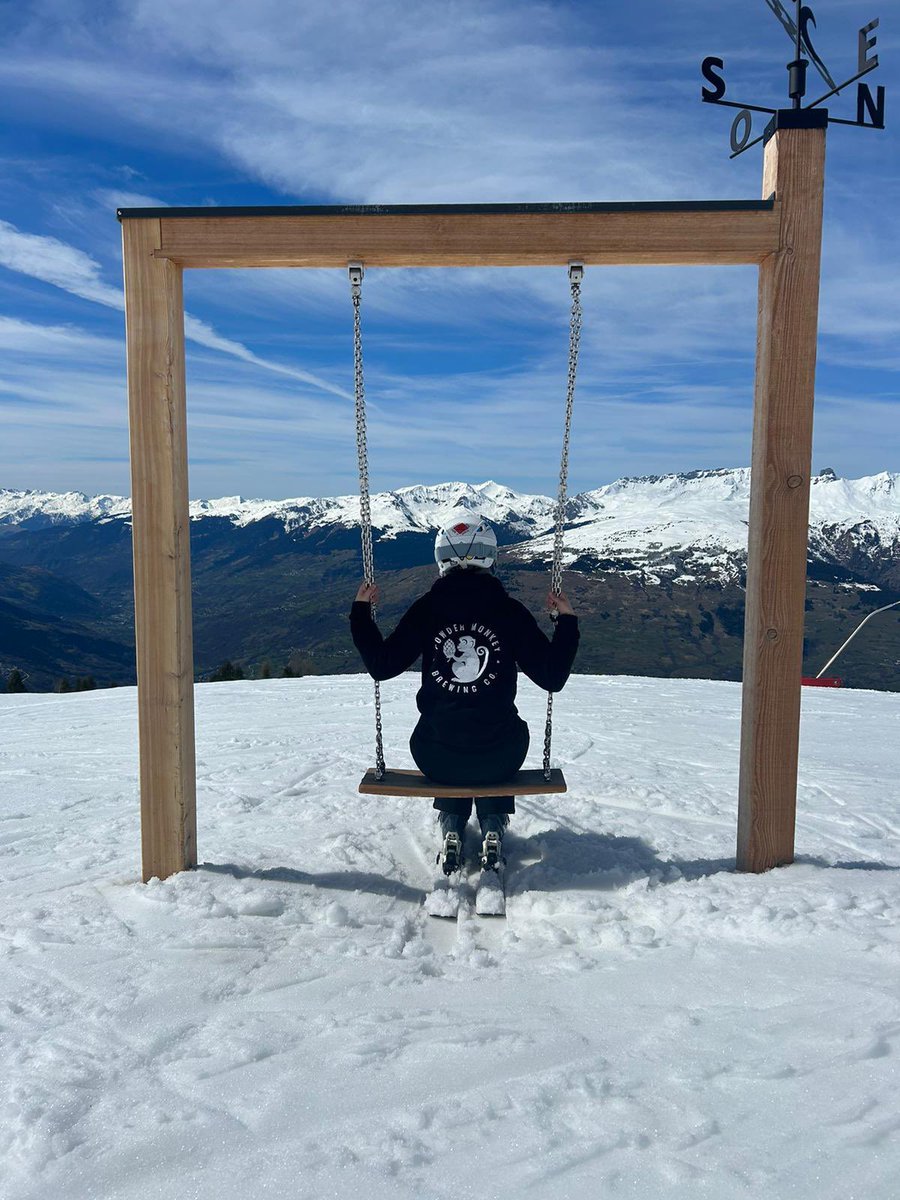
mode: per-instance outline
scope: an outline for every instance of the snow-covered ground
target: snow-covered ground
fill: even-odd
[[[0,697],[0,954],[0,1192],[5,1200],[249,1200],[258,1197],[448,1200],[463,1197],[894,1200],[900,1188],[900,807],[897,790],[900,695],[811,689],[804,693],[797,865],[758,876],[733,874],[740,689],[727,683],[576,676],[556,704],[555,755],[569,777],[569,795],[522,800],[508,841],[513,862],[507,923],[463,915],[457,926],[427,918],[421,906],[436,840],[429,802],[358,796],[354,787],[372,752],[370,683],[349,676],[199,686],[197,690],[200,870],[140,884],[134,691]],[[385,685],[388,761],[403,766],[414,713],[414,676]],[[528,685],[520,693],[538,757],[544,698]]]

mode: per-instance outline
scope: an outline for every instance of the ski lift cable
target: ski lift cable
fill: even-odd
[[[895,607],[900,604],[900,599],[887,605],[881,607],[867,614],[844,642],[818,673],[815,677],[817,679],[823,676],[828,669],[843,651],[849,643],[869,620],[874,616]]]

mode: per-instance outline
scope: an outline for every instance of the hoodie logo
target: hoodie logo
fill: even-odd
[[[480,688],[487,688],[496,680],[500,651],[499,639],[491,629],[478,623],[448,625],[433,638],[434,666],[431,672],[432,679],[442,688],[450,692],[466,694],[477,694]]]

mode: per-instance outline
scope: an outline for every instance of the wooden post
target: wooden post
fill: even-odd
[[[760,265],[756,381],[754,411],[745,625],[737,855],[737,869],[758,872],[794,861],[794,844],[814,390],[821,244],[826,112],[817,110],[786,110],[773,117],[765,150],[763,196],[774,194],[781,214],[781,245]]]
[[[132,478],[133,540],[140,760],[143,879],[162,878],[196,864],[196,823],[192,645],[182,269],[166,259],[154,256],[161,243],[160,221],[123,221],[128,388]]]

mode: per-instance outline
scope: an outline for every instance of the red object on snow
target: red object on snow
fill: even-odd
[[[802,677],[801,683],[806,686],[827,687],[837,688],[843,686],[843,679],[839,677]]]

